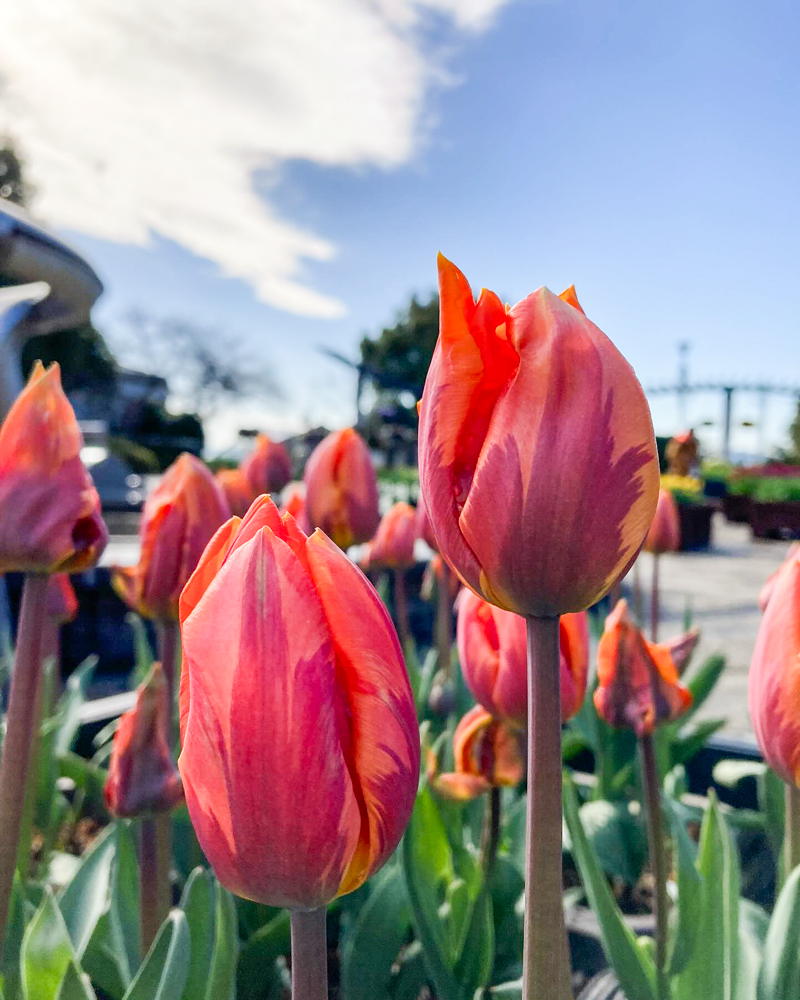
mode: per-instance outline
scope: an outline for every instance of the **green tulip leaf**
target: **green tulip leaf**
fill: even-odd
[[[96,1000],[96,995],[87,977],[82,976],[76,964],[70,961],[55,1000]]]
[[[800,866],[797,866],[787,879],[777,901],[769,925],[757,989],[757,1000],[792,1000],[800,996],[800,900]]]
[[[190,960],[182,1000],[204,997],[208,982],[214,944],[214,879],[210,872],[202,868],[197,868],[191,873],[187,882],[179,905],[186,917],[191,941]]]
[[[373,885],[371,894],[361,910],[352,932],[346,940],[342,958],[342,980],[344,995],[348,1000],[372,1000],[376,997],[388,996],[392,977],[392,968],[411,928],[411,908],[405,883],[399,867],[393,866],[382,873]]]
[[[276,961],[279,957],[288,953],[290,948],[290,919],[288,911],[284,910],[253,934],[242,947],[237,968],[237,1000],[261,1000],[271,990],[277,990],[280,981],[276,968]]]
[[[25,1000],[55,1000],[69,965],[75,962],[75,954],[67,927],[58,905],[51,891],[46,889],[42,903],[28,926],[23,939],[20,957],[22,986]]]
[[[72,880],[59,895],[59,905],[77,956],[80,961],[94,932],[96,924],[107,907],[111,880],[111,872],[115,851],[114,825],[110,825],[94,842],[90,848],[82,857],[80,866]]]
[[[218,882],[215,887],[216,900],[214,926],[214,943],[207,989],[205,995],[207,1000],[235,1000],[236,970],[239,946],[237,916],[235,904],[232,895]]]
[[[663,798],[665,814],[671,828],[673,844],[673,865],[677,873],[678,899],[675,909],[675,921],[672,929],[667,970],[670,975],[676,975],[684,969],[690,960],[696,941],[696,930],[702,910],[702,879],[696,867],[696,848],[687,831],[684,820],[669,798]]]
[[[573,857],[578,867],[589,902],[598,919],[605,951],[628,1000],[656,1000],[655,969],[652,959],[637,944],[636,939],[624,920],[610,889],[605,875],[583,829],[575,787],[569,775],[564,776],[564,816],[571,837]]]
[[[182,911],[177,909],[172,911],[164,922],[138,973],[124,996],[124,1000],[175,1000],[182,995],[188,973],[190,954],[190,937],[186,917]]]

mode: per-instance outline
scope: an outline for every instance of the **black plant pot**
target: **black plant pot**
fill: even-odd
[[[712,516],[716,508],[714,504],[692,503],[692,504],[678,504],[681,533],[681,551],[695,551],[709,548],[711,543]]]

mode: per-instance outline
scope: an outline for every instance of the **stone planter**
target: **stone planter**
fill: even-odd
[[[727,494],[722,501],[722,509],[727,521],[735,523],[748,523],[750,519],[750,499],[747,495],[741,494]]]
[[[750,506],[750,521],[753,538],[769,539],[800,538],[800,501],[775,502],[763,503],[753,501]]]
[[[711,543],[712,516],[716,507],[712,504],[678,504],[681,533],[681,551],[695,551],[709,548]]]

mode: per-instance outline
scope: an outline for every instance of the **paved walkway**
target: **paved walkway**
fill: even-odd
[[[726,655],[728,661],[726,670],[698,717],[727,717],[726,736],[753,738],[747,704],[747,674],[761,617],[756,603],[762,584],[784,559],[790,543],[751,540],[749,526],[729,524],[720,513],[714,515],[712,549],[706,552],[666,555],[661,558],[660,572],[662,603],[660,640],[682,632],[684,614],[688,603],[692,610],[693,624],[702,629],[701,643],[695,655],[697,659],[718,651]],[[649,600],[649,585],[652,563],[650,555],[641,556],[645,609]]]

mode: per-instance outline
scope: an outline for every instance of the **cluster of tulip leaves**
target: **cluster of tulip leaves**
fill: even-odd
[[[173,864],[181,894],[148,954],[142,955],[135,823],[111,820],[104,807],[103,789],[114,721],[96,735],[90,760],[74,752],[82,710],[96,661],[91,659],[75,672],[42,727],[40,750],[30,785],[6,943],[0,963],[0,1000],[87,1000],[98,990],[112,1000],[226,1000],[279,1000],[288,994],[289,913],[233,898],[207,869],[184,807],[172,816]],[[432,985],[439,1000],[521,998],[525,796],[519,789],[503,789],[499,850],[488,879],[482,869],[479,849],[488,797],[462,805],[444,801],[423,780],[408,830],[398,851],[370,883],[329,906],[328,933],[340,952],[340,989],[345,1000],[416,1000],[425,985]],[[739,861],[730,829],[753,827],[765,831],[777,855],[783,835],[779,782],[762,764],[723,761],[714,776],[724,786],[755,778],[759,789],[759,812],[729,809],[712,799],[706,808],[686,793],[683,766],[720,722],[697,723],[692,716],[709,695],[725,664],[713,656],[685,679],[696,700],[690,716],[658,733],[658,754],[675,889],[668,969],[670,1000],[795,1000],[800,994],[800,957],[791,945],[800,936],[800,873],[795,872],[783,888],[771,919],[761,907],[741,898]],[[565,763],[588,749],[595,757],[595,778],[565,772],[565,859],[576,867],[583,886],[565,895],[565,907],[583,895],[598,917],[605,951],[629,1000],[659,1000],[651,941],[633,936],[609,887],[612,879],[635,884],[647,859],[635,743],[629,735],[610,730],[594,713],[590,691],[583,709],[565,731]],[[440,674],[435,651],[420,660],[412,647],[405,652],[423,734],[436,744],[443,768],[452,767],[452,728],[473,703],[454,660],[453,712],[446,720],[429,711],[430,692]],[[67,834],[87,815],[104,827],[80,859],[64,850]],[[153,659],[142,623],[133,616],[138,653],[133,685],[146,674]],[[698,847],[687,833],[687,823],[702,824]],[[51,703],[52,668],[46,669],[45,703]],[[32,863],[31,830],[42,840]]]

